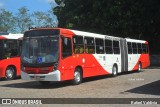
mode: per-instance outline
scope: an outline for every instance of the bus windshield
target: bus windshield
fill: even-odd
[[[29,64],[39,64],[37,65],[46,64],[51,64],[55,62],[57,62],[58,58],[58,44],[59,38],[56,36],[40,36],[38,37],[27,37],[23,39],[22,53],[21,56],[22,63]]]

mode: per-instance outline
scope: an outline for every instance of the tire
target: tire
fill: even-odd
[[[79,85],[82,81],[82,76],[81,69],[80,68],[76,68],[74,74],[73,85]]]
[[[39,81],[40,84],[46,86],[50,84],[52,82],[48,81]]]
[[[5,74],[5,79],[8,80],[13,80],[16,76],[16,72],[14,68],[12,67],[7,67]]]
[[[113,65],[112,70],[112,77],[113,77],[117,76],[118,72],[117,66],[115,65]]]
[[[141,72],[142,70],[142,64],[140,62],[138,65],[138,70],[136,71]]]

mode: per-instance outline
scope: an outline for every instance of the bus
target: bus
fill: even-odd
[[[62,28],[36,28],[25,32],[22,46],[21,63],[22,66],[21,71],[21,78],[25,80],[34,80],[38,81],[42,84],[47,84],[53,81],[59,81],[72,80],[73,84],[77,85],[81,83],[83,78],[101,75],[105,75],[110,74],[114,76],[122,72],[134,71],[136,70],[141,71],[142,68],[147,68],[150,64],[148,42],[143,40],[138,40],[127,38],[123,38],[111,36],[92,33]]]
[[[6,33],[2,32],[4,33],[0,33],[0,78],[5,78],[7,80],[11,80],[15,78],[21,74],[20,71],[21,71],[20,68],[20,54],[22,42],[23,34],[16,34]]]

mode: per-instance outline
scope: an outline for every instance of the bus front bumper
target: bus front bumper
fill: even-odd
[[[42,81],[60,81],[60,72],[61,71],[57,70],[50,73],[46,74],[27,74],[26,72],[22,71],[21,72],[21,78],[24,80],[29,80]]]

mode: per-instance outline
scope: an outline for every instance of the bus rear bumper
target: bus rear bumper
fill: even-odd
[[[42,81],[60,81],[60,71],[58,70],[55,71],[47,74],[28,74],[25,72],[21,71],[21,78],[24,80],[29,80]]]

